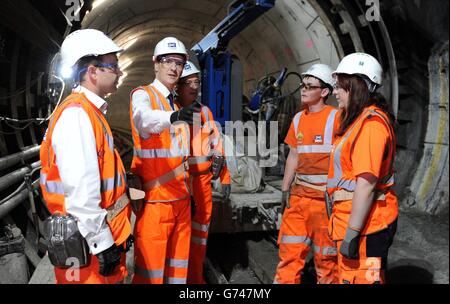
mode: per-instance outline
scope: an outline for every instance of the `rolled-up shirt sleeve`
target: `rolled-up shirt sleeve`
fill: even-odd
[[[77,219],[80,232],[86,240],[88,244],[92,254],[96,254],[108,248],[114,244],[113,236],[106,221],[107,210],[101,208],[100,179],[96,142],[92,126],[88,116],[82,108],[66,108],[55,125],[52,137],[52,146],[55,152],[57,165],[64,189],[65,195],[65,205],[66,211]]]
[[[170,117],[173,111],[169,111],[153,110],[151,107],[150,100],[148,94],[144,90],[140,89],[135,91],[132,95],[131,102],[132,102],[133,120],[134,124],[138,131],[140,136],[144,138],[148,138],[148,134],[156,134],[160,133],[165,129],[171,127]]]

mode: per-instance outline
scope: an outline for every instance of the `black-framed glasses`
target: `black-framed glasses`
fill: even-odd
[[[318,89],[322,89],[325,87],[320,86],[316,86],[310,85],[303,83],[301,83],[300,86],[301,89],[304,89],[308,91],[311,90]]]
[[[116,63],[102,63],[95,65],[95,67],[102,68],[104,68],[109,69],[115,73],[118,73],[120,70],[118,62],[114,62]]]
[[[162,67],[169,68],[174,63],[177,70],[181,70],[183,69],[186,62],[183,60],[173,58],[169,57],[163,57],[158,61],[164,66]]]

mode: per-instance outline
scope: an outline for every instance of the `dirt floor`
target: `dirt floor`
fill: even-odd
[[[449,221],[448,216],[434,217],[401,210],[398,222],[397,233],[389,254],[389,261],[387,275],[387,283],[394,284],[413,284],[418,283],[433,284],[449,284]],[[208,255],[213,262],[217,265],[229,283],[240,284],[250,284],[261,283],[268,284],[272,282],[278,260],[278,251],[273,242],[276,233],[240,233],[238,234],[222,234],[212,235],[209,242]],[[29,283],[51,284],[54,282],[52,267],[47,258],[43,258]],[[315,283],[314,274],[314,265],[309,261],[304,270],[303,283]],[[127,255],[127,266],[131,271],[126,283],[131,281],[133,262],[133,254],[131,250]]]

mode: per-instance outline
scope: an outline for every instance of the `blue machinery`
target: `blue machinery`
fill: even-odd
[[[227,47],[230,40],[244,29],[260,16],[270,9],[275,5],[275,0],[237,0],[230,5],[228,16],[223,20],[197,44],[193,46],[191,50],[194,51],[197,56],[202,74],[202,103],[206,105],[211,109],[215,120],[224,126],[226,121],[234,121],[242,119],[242,91],[243,81],[242,77],[243,73],[241,64],[237,58],[227,51]]]

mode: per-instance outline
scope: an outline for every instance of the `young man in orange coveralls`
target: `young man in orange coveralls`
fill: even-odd
[[[396,232],[398,212],[398,202],[394,189],[394,170],[393,166],[396,150],[396,139],[393,127],[394,117],[389,110],[389,106],[385,99],[377,90],[382,84],[382,66],[373,56],[363,53],[354,53],[344,57],[333,74],[336,79],[334,93],[342,111],[338,136],[331,154],[327,185],[328,201],[332,210],[329,231],[339,250],[338,260],[339,282],[346,284],[377,284],[385,282],[385,272],[387,265],[388,252]]]
[[[131,168],[133,173],[140,176],[145,194],[144,205],[141,210],[136,212],[135,239],[135,270],[133,283],[170,284],[186,284],[191,232],[191,208],[187,157],[189,153],[189,129],[184,123],[192,124],[194,112],[200,112],[200,104],[196,103],[179,110],[173,99],[173,90],[178,81],[188,57],[184,44],[174,37],[166,37],[156,45],[153,56],[153,60],[156,79],[150,85],[138,87],[131,92],[130,113],[132,134],[134,145],[134,153]],[[177,126],[171,125],[177,122]]]
[[[131,239],[130,208],[126,197],[125,170],[119,155],[115,149],[111,130],[104,116],[108,105],[104,98],[108,94],[116,91],[119,78],[122,74],[118,66],[116,53],[122,50],[101,31],[90,29],[76,31],[67,36],[61,47],[62,64],[73,71],[75,86],[72,92],[56,110],[53,115],[41,146],[40,156],[42,165],[40,182],[43,196],[51,213],[69,214],[77,219],[77,225],[81,234],[86,240],[92,255],[90,265],[77,269],[72,268],[64,269],[55,267],[56,283],[88,283],[101,284],[122,282],[127,274],[125,260],[126,242]],[[111,210],[116,208],[121,211],[112,216]]]
[[[188,271],[188,284],[204,284],[203,271],[203,264],[206,252],[206,247],[212,210],[212,190],[211,183],[213,176],[211,169],[211,154],[224,156],[224,152],[222,142],[212,114],[207,106],[202,105],[201,112],[194,121],[194,125],[191,129],[191,155],[188,160],[189,166],[189,172],[191,177],[193,196],[195,203],[192,222],[191,242]],[[187,107],[197,100],[200,87],[199,71],[193,63],[188,61],[185,66],[183,72],[177,86],[178,99],[177,100],[181,107]],[[230,194],[230,174],[224,165],[220,177],[224,199],[227,200]]]
[[[296,114],[294,118],[285,141],[290,147],[282,185],[282,208],[284,212],[278,238],[280,262],[277,267],[274,283],[281,284],[297,284],[301,282],[301,272],[305,265],[305,260],[309,251],[313,250],[318,283],[324,284],[335,283],[337,279],[337,253],[335,245],[328,236],[328,220],[324,195],[326,187],[329,157],[334,139],[334,134],[337,127],[337,110],[324,103],[332,91],[331,68],[323,64],[315,64],[302,74],[301,101],[308,108]],[[289,193],[289,188],[294,180],[294,182]]]

